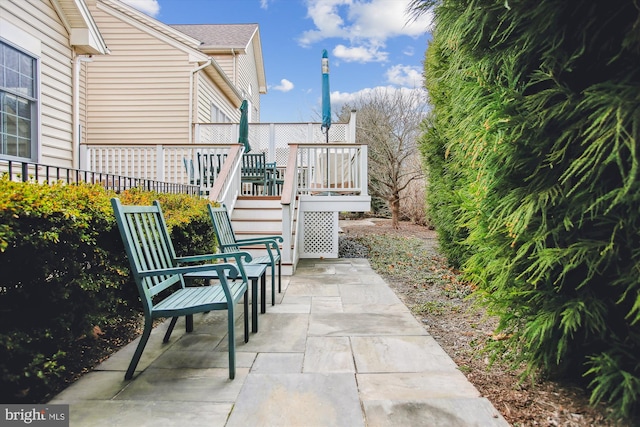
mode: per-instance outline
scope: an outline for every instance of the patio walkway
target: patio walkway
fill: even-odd
[[[162,345],[162,336],[168,322],[156,328],[142,356],[136,375],[130,382],[122,379],[137,341],[130,344],[53,399],[50,403],[69,403],[71,426],[242,426],[443,426],[509,426],[487,399],[481,397],[448,356],[370,266],[366,259],[338,259],[334,260],[301,260],[294,276],[283,278],[283,293],[278,295],[278,303],[259,316],[259,333],[251,334],[249,344],[242,343],[242,322],[238,322],[237,373],[235,380],[228,380],[228,357],[226,351],[226,314],[218,312],[195,316],[195,331],[190,334],[184,334],[184,320],[179,321],[169,343]]]

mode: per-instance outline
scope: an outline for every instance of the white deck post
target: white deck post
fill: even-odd
[[[277,161],[276,154],[275,128],[275,124],[274,123],[270,123],[269,127],[269,131],[268,154],[268,159],[266,159],[270,162],[274,162]]]
[[[360,146],[360,178],[361,196],[368,196],[368,145],[364,144]]]
[[[156,157],[157,175],[156,180],[161,182],[164,181],[164,158],[163,154],[164,150],[162,145],[158,145],[156,149]]]
[[[348,129],[347,142],[351,143],[355,143],[356,141],[356,110],[351,110],[350,118],[348,126]]]

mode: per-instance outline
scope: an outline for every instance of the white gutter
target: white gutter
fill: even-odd
[[[213,64],[213,58],[209,57],[208,61],[203,64],[204,65],[199,66],[192,71],[190,75],[189,90],[189,135],[188,139],[189,143],[193,143],[193,128],[192,130],[194,108],[193,104],[194,90],[194,77],[196,73],[209,66]]]
[[[81,62],[92,62],[92,55],[76,55],[73,61],[73,97],[72,101],[73,105],[73,113],[72,117],[73,131],[72,130],[73,146],[72,152],[73,158],[73,164],[76,169],[81,169],[80,158],[80,143],[81,139],[80,122],[80,78]]]

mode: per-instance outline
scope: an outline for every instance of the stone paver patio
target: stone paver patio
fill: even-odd
[[[243,343],[242,322],[237,322],[237,372],[235,380],[229,380],[226,336],[226,313],[216,312],[196,316],[194,333],[184,334],[184,320],[179,321],[169,343],[163,345],[162,337],[168,321],[154,330],[132,380],[124,381],[124,374],[137,342],[131,343],[53,399],[50,403],[70,403],[70,426],[343,426],[347,427],[366,426],[509,426],[503,417],[467,380],[454,363],[364,259],[338,259],[334,260],[301,260],[294,275],[283,279],[283,292],[277,295],[277,304],[259,316],[259,333],[251,334],[249,343]]]

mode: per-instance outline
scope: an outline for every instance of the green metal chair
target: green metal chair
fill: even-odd
[[[200,175],[204,184],[209,187],[212,187],[218,175],[227,156],[227,154],[215,153],[197,153],[198,166],[200,171]]]
[[[196,174],[193,161],[194,160],[183,157],[183,164],[187,174],[189,181],[190,184],[195,185],[200,185],[200,180],[199,175]]]
[[[246,153],[242,155],[241,182],[244,183],[248,183],[252,184],[252,194],[256,194],[254,190],[257,186],[263,186],[263,194],[272,195],[272,187],[270,179],[270,175],[267,169],[266,157],[265,153]]]
[[[267,236],[258,238],[242,239],[237,239],[230,220],[227,209],[223,206],[218,208],[208,205],[209,212],[217,238],[220,251],[224,254],[231,254],[240,251],[240,247],[246,247],[252,245],[264,245],[267,255],[252,258],[251,264],[268,264],[271,268],[272,305],[275,305],[275,272],[276,264],[278,267],[278,293],[281,293],[281,253],[278,244],[284,241],[281,236]]]
[[[213,254],[177,257],[168,232],[160,206],[157,201],[151,206],[123,206],[118,198],[113,198],[111,201],[119,230],[130,262],[131,272],[136,282],[143,307],[145,323],[142,335],[125,375],[125,379],[131,379],[151,333],[153,320],[157,318],[172,318],[164,337],[163,343],[168,341],[179,316],[186,316],[186,330],[190,333],[193,329],[193,314],[225,309],[228,314],[229,379],[235,379],[235,309],[240,300],[243,299],[244,311],[244,339],[247,343],[249,339],[248,282],[242,263],[251,261],[251,256],[244,251],[233,254]],[[220,285],[186,287],[183,275],[187,273],[214,271]],[[219,261],[234,257],[235,263],[221,263]],[[202,262],[198,265],[179,266],[180,263],[193,263]],[[215,260],[220,263],[211,264],[210,260]]]

